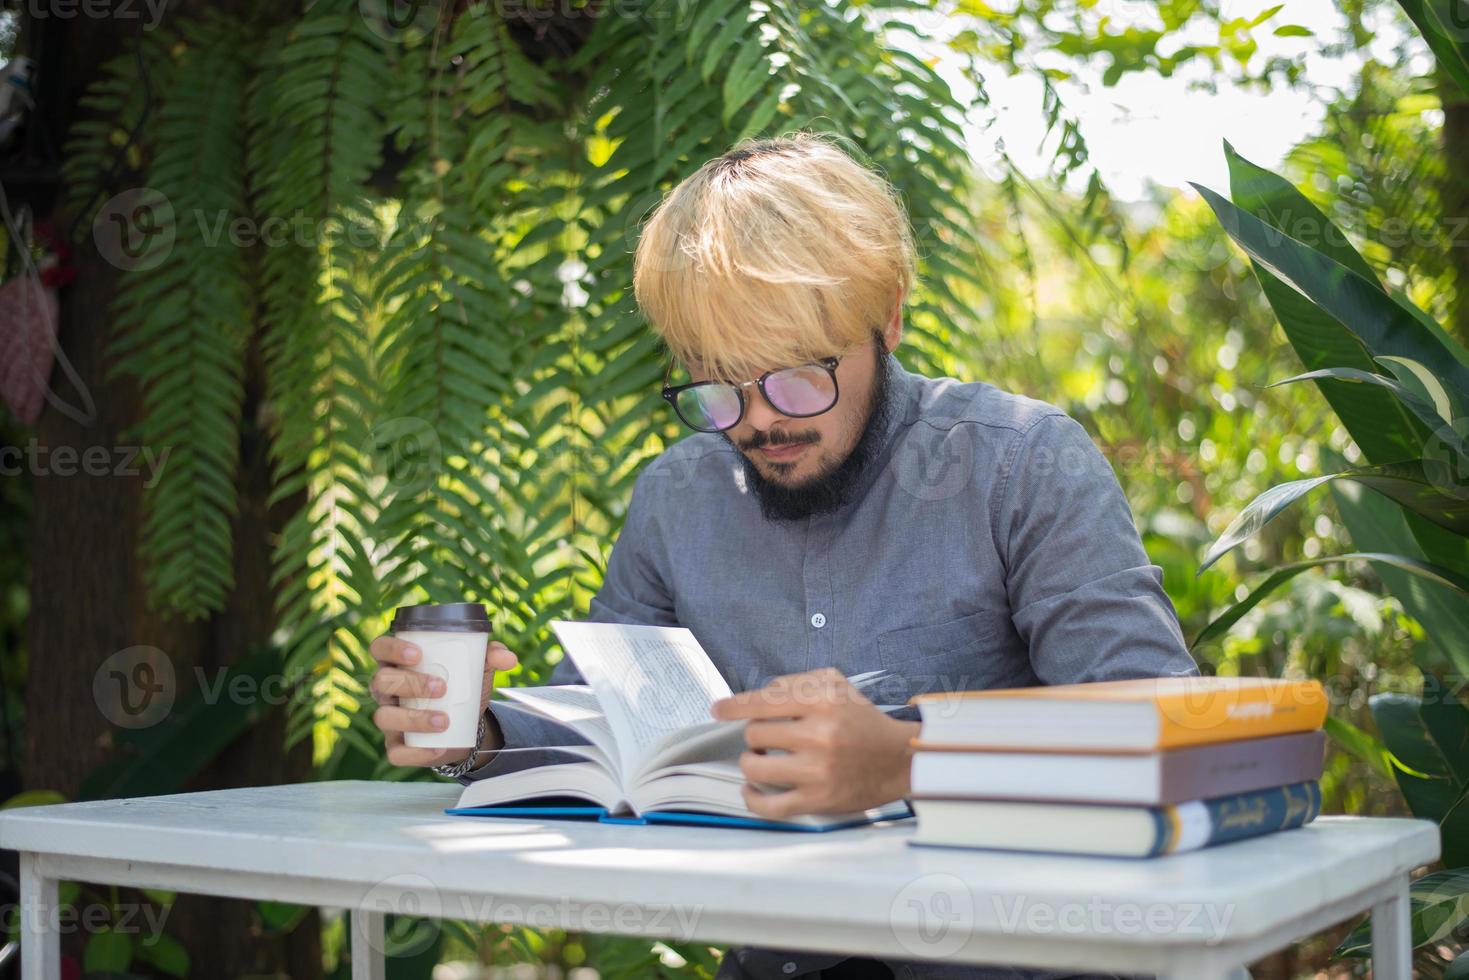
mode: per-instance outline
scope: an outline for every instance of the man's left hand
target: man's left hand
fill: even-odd
[[[870,702],[834,667],[778,677],[762,688],[719,700],[710,711],[718,720],[747,720],[745,736],[748,749],[740,756],[740,768],[749,781],[743,787],[744,802],[756,814],[777,819],[799,814],[855,811],[874,807],[908,795],[912,751],[908,740],[917,734],[919,724],[890,718]],[[789,787],[777,793],[755,789],[752,782]],[[768,754],[770,750],[784,750],[784,754]]]

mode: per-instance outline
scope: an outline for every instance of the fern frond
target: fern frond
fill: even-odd
[[[246,66],[236,21],[212,14],[185,26],[177,43],[169,88],[149,137],[154,154],[147,172],[148,193],[134,219],[140,226],[157,223],[134,268],[125,272],[116,297],[117,361],[111,370],[135,378],[142,392],[143,414],[136,431],[145,445],[170,454],[156,485],[144,496],[139,548],[151,602],[162,611],[193,620],[224,608],[233,582],[232,519],[235,515],[243,352],[252,324],[246,256],[227,234],[217,238],[211,229],[242,213],[244,200],[243,143],[239,123],[246,91]],[[127,100],[118,94],[114,101],[121,110]]]

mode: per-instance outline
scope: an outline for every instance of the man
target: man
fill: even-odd
[[[910,373],[897,362],[902,304],[914,280],[914,245],[901,204],[885,181],[820,136],[802,134],[747,142],[706,165],[672,191],[645,225],[635,257],[637,302],[688,377],[665,380],[664,397],[695,434],[668,448],[640,473],[601,588],[590,604],[588,620],[688,626],[737,694],[714,706],[716,718],[748,720],[741,768],[751,782],[790,787],[777,793],[744,788],[750,809],[773,817],[866,808],[908,795],[914,709],[879,710],[924,692],[1064,683],[1195,672],[1158,568],[1149,562],[1114,474],[1080,425],[1050,405],[977,384]],[[402,732],[434,728],[436,714],[397,707],[397,696],[435,696],[435,682],[408,669],[415,657],[406,645],[385,636],[374,642],[376,715],[393,764],[435,766],[466,783],[516,763],[494,750],[581,741],[558,726],[497,702],[487,713],[481,754],[405,748]],[[1020,976],[1018,972],[740,949],[726,955],[719,977]],[[877,667],[892,672],[868,697],[854,690],[843,676]],[[486,659],[486,705],[494,670],[514,667],[515,655],[496,641]],[[581,682],[569,659],[552,671],[550,683]]]

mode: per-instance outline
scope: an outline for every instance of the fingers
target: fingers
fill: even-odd
[[[790,751],[815,750],[830,750],[837,744],[838,726],[830,719],[823,717],[809,717],[800,719],[752,720],[746,724],[744,733],[747,747],[753,750],[765,750],[778,749]]]
[[[448,716],[444,712],[409,708],[393,705],[380,705],[373,714],[373,721],[383,732],[434,732],[443,731],[448,726]]]
[[[741,771],[749,783],[762,783],[776,785],[793,786],[809,782],[814,775],[811,760],[800,754],[788,755],[784,754],[770,755],[748,751],[741,754],[738,761]]]
[[[822,668],[814,671],[777,677],[761,688],[740,693],[715,702],[711,707],[711,715],[718,720],[745,720],[799,717],[825,711],[847,700],[867,701],[835,668]]]
[[[421,767],[439,764],[450,754],[441,749],[410,747],[405,744],[402,732],[387,731],[384,740],[387,760],[393,765],[402,766]]]
[[[379,704],[393,704],[395,698],[439,698],[447,692],[443,678],[416,671],[384,666],[375,671],[369,687],[370,693]]]
[[[421,660],[421,651],[415,646],[390,635],[377,636],[371,643],[369,649],[371,655],[379,664],[406,665],[415,665]]]
[[[773,819],[782,819],[801,814],[816,812],[811,795],[806,791],[800,788],[778,793],[767,793],[756,789],[748,784],[742,785],[742,795],[745,805],[757,815]]]
[[[491,671],[506,671],[514,669],[518,664],[518,657],[499,641],[492,641],[487,648],[486,659],[487,669]]]

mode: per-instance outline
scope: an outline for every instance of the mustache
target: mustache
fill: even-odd
[[[740,449],[752,450],[768,447],[777,447],[819,442],[819,435],[813,431],[789,436],[782,433],[774,433],[766,431],[757,433],[749,439],[739,444]]]

